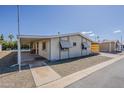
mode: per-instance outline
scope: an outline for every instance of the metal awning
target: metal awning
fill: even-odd
[[[70,42],[66,40],[61,40],[60,42],[61,48],[71,48],[72,46]]]

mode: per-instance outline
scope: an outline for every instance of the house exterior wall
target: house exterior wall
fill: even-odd
[[[87,40],[87,42],[89,46],[86,51],[87,51],[87,52],[86,56],[87,55],[91,54],[91,42]]]
[[[59,50],[60,52],[59,43],[59,38],[52,38],[51,41],[51,60],[59,60],[60,59],[60,55]]]
[[[49,60],[50,58],[50,40],[43,40],[39,41],[39,55]],[[44,50],[42,49],[43,43],[44,42],[46,42],[46,49]]]
[[[69,56],[70,58],[74,57],[78,57],[81,56],[81,49],[82,51],[81,46],[81,36],[70,36],[69,39],[72,45],[73,45],[74,41],[76,44],[76,46],[73,46],[73,47],[69,49]]]
[[[91,45],[91,41],[89,41],[82,37],[78,35],[74,35],[76,36],[69,36],[57,38],[52,38],[51,41],[51,53],[50,51],[51,58],[49,59],[53,60],[57,60],[70,58],[83,56],[88,55],[91,53]],[[60,40],[67,40],[72,44],[72,48],[62,50],[60,47]],[[81,42],[82,43],[83,42],[87,42],[90,46],[90,47],[85,50],[82,50]],[[73,46],[73,43],[76,42],[76,46]]]
[[[83,43],[87,42],[89,45],[90,46],[86,49],[82,49],[81,51],[82,51],[81,55],[84,56],[89,55],[91,52],[91,42],[84,38],[82,38],[81,43]]]
[[[81,52],[82,56],[88,55],[87,54],[87,50],[83,49],[81,50],[82,54]],[[82,38],[81,42],[83,43],[88,41],[87,40],[83,38]]]
[[[65,59],[69,58],[68,52],[69,54],[69,49],[61,50],[60,48],[60,59]],[[60,40],[65,40],[69,41],[69,37],[61,37]]]

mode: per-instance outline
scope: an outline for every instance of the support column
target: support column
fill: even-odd
[[[17,40],[18,42],[18,59],[19,71],[21,71],[21,46],[20,42],[20,38],[19,36]]]

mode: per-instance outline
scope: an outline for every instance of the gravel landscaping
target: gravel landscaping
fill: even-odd
[[[4,51],[0,52],[0,68],[3,67],[8,67],[14,64],[17,64],[17,53],[15,52],[7,51]]]
[[[64,60],[53,62],[47,62],[48,65],[59,74],[63,77],[76,72],[89,67],[103,62],[112,59],[109,57],[102,56],[96,55],[98,56],[93,56],[81,58],[76,58]]]
[[[7,87],[12,88],[29,88],[36,87],[34,80],[32,76],[32,74],[30,70],[28,64],[27,66],[24,66],[22,67],[22,71],[20,72],[18,72],[18,67],[16,66],[9,68],[0,68],[0,87],[3,88],[9,88]]]

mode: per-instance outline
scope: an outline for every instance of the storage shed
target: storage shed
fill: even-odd
[[[121,43],[117,40],[113,41],[104,41],[100,43],[100,51],[103,52],[111,52],[116,53],[117,52],[121,52]]]
[[[98,42],[92,42],[91,45],[91,50],[93,54],[99,54],[100,50],[100,46]]]

